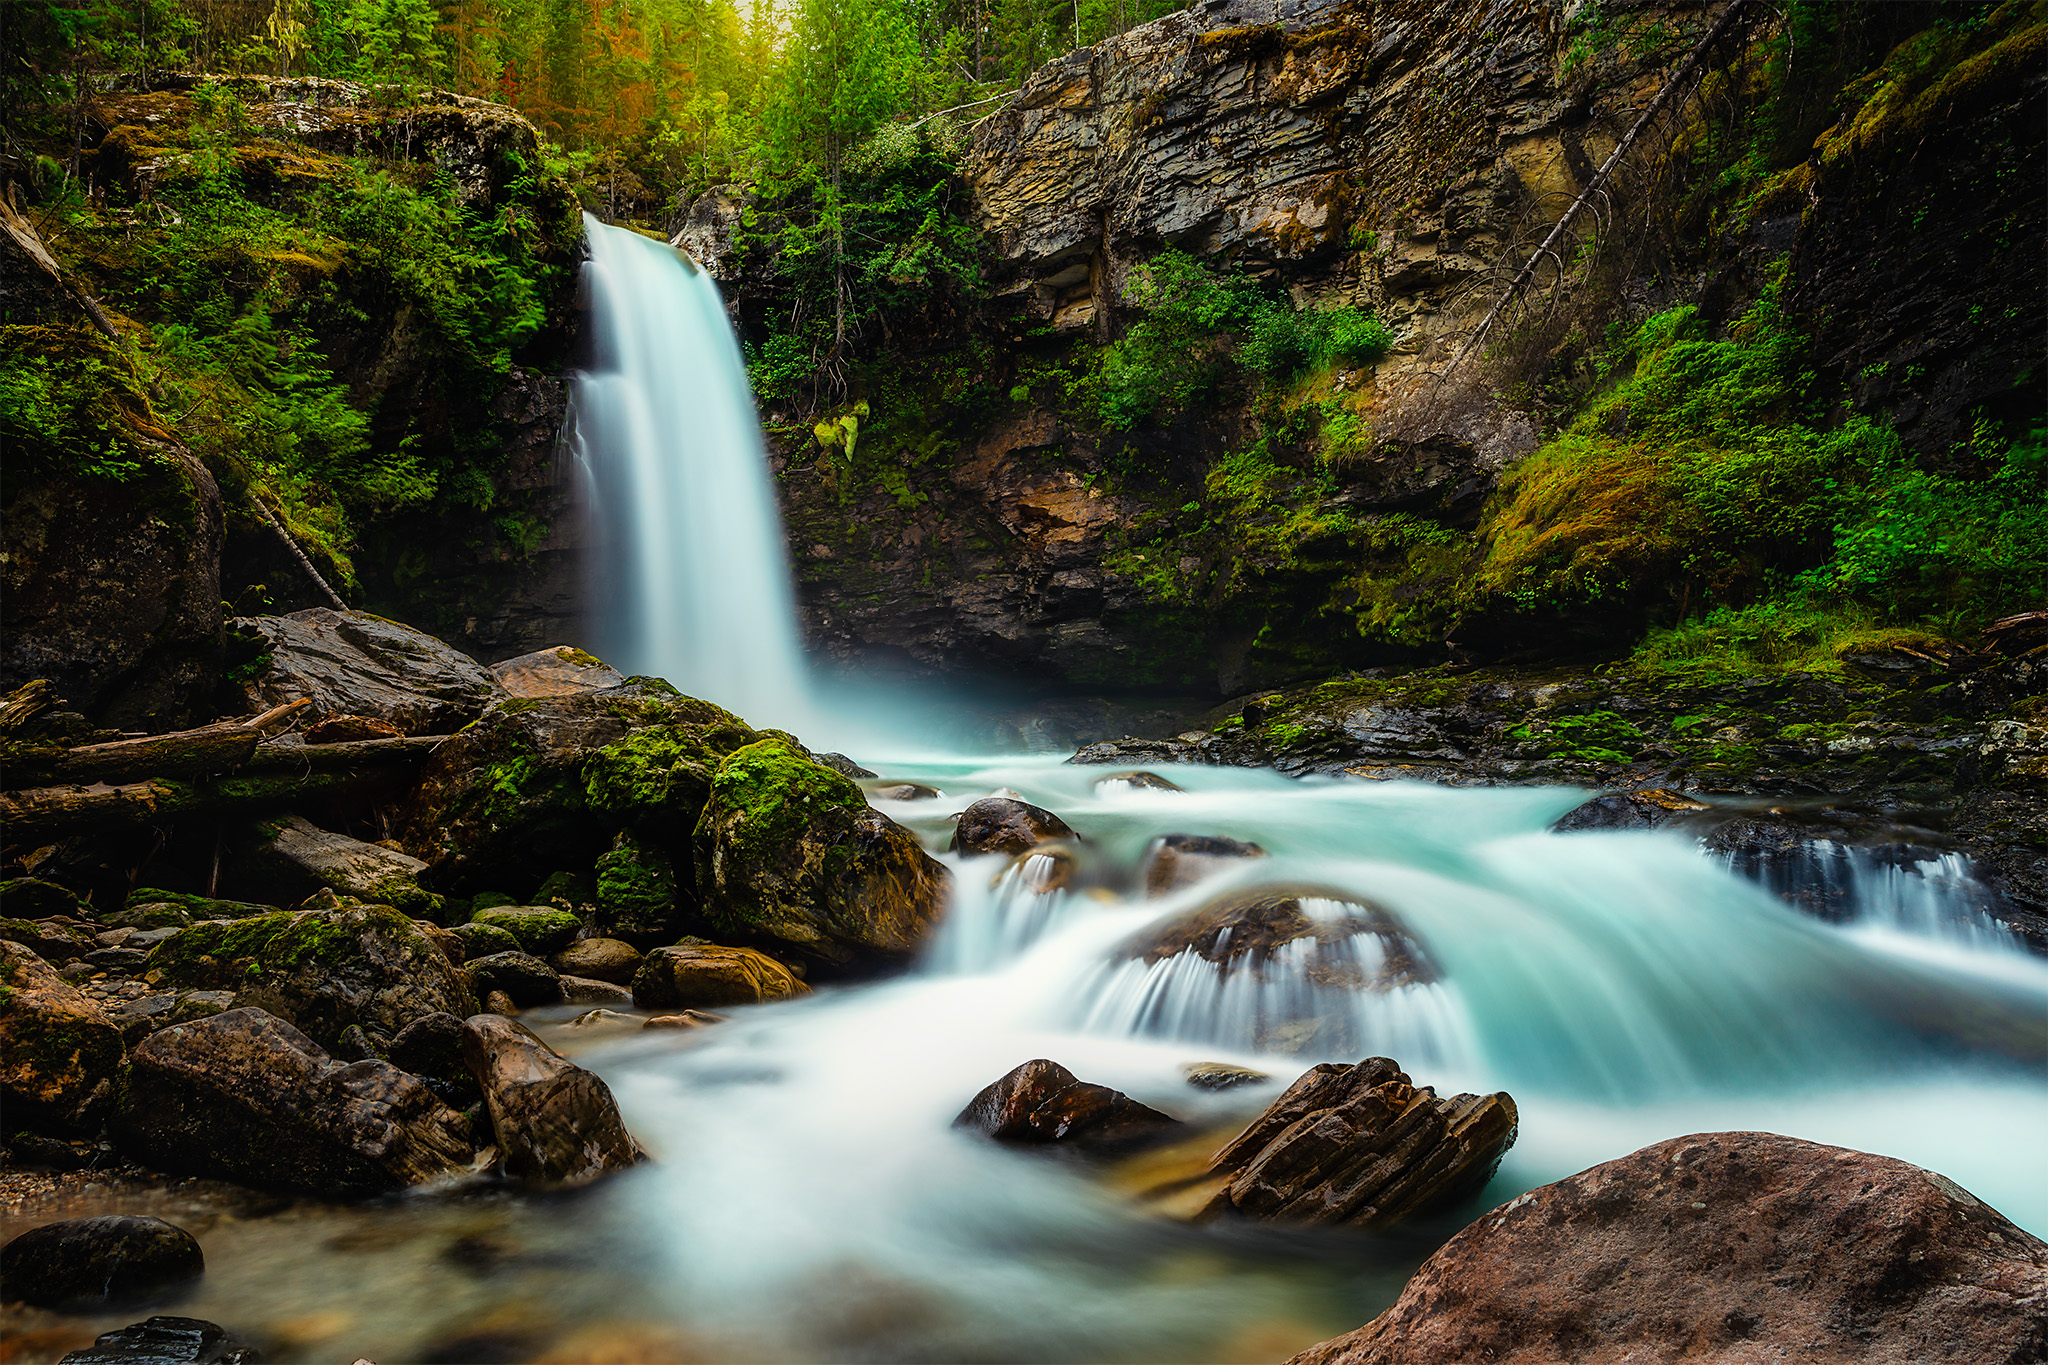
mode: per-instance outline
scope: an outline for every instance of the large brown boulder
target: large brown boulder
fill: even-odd
[[[415,1018],[440,1011],[464,1017],[475,1012],[475,1000],[461,972],[417,923],[390,907],[370,905],[267,914],[237,921],[204,921],[174,934],[151,949],[146,964],[165,988],[182,987],[234,991],[237,1006],[260,1008],[284,1018],[326,1047],[338,1047],[343,1031],[357,1025],[381,1048]]]
[[[951,845],[952,850],[972,855],[999,853],[1015,856],[1041,843],[1076,838],[1074,831],[1056,814],[1021,800],[1005,797],[987,797],[970,804],[958,817]]]
[[[1373,1057],[1355,1065],[1320,1064],[1303,1075],[1258,1118],[1218,1153],[1203,1177],[1146,1192],[1158,1210],[1206,1219],[1229,1212],[1261,1220],[1382,1227],[1447,1209],[1477,1193],[1491,1177],[1517,1133],[1518,1111],[1509,1095],[1438,1097],[1431,1088],[1417,1088],[1391,1059]]]
[[[1738,1365],[1767,1360],[1912,1365],[1935,1361],[2009,1365],[2048,1359],[2048,1246],[1941,1176],[1901,1161],[1770,1134],[1736,1132],[1674,1138],[1528,1193],[1482,1217],[1424,1262],[1393,1307],[1360,1330],[1303,1351],[1289,1365],[1426,1365],[1478,1359],[1508,1365],[1643,1361]]]
[[[16,942],[0,940],[0,1095],[8,1128],[33,1127],[68,1131],[87,1126],[121,1060],[123,1042],[118,1028],[97,1003],[64,980],[50,964]]]
[[[419,1078],[378,1060],[341,1063],[295,1027],[260,1009],[241,1008],[160,1030],[137,1045],[123,1079],[114,1129],[117,1142],[131,1155],[157,1169],[219,1177],[257,1186],[331,1197],[354,1197],[402,1188],[447,1172],[470,1159],[471,1147],[468,1121],[441,1102]]]
[[[239,618],[231,624],[238,638],[264,662],[263,670],[245,686],[251,708],[260,710],[302,698],[312,703],[301,713],[309,723],[330,716],[356,716],[382,720],[408,734],[449,734],[461,728],[506,693],[491,671],[438,639],[412,628],[366,612],[313,608],[279,616]]]
[[[915,951],[944,908],[950,877],[908,831],[871,807],[854,781],[812,759],[785,738],[770,737],[733,752],[718,768],[695,835],[697,886],[704,916],[715,928],[740,937],[776,939],[835,966],[902,961]]]
[[[595,657],[572,646],[558,644],[491,665],[491,670],[512,697],[535,698],[569,695],[613,687],[626,682],[625,677]]]
[[[955,1119],[953,1127],[976,1131],[1003,1143],[1026,1145],[1056,1144],[1096,1153],[1121,1151],[1171,1138],[1181,1127],[1181,1122],[1108,1087],[1081,1081],[1067,1069],[1047,1059],[1037,1059],[1021,1065],[978,1093]]]
[[[625,1127],[609,1089],[599,1077],[567,1061],[522,1026],[498,1015],[476,1015],[463,1023],[462,1058],[482,1092],[507,1173],[518,1180],[551,1185],[581,1183],[641,1161],[644,1156]]]
[[[654,950],[645,957],[632,979],[633,1002],[644,1009],[712,1008],[774,1001],[808,993],[808,987],[781,964],[757,950],[694,942]]]

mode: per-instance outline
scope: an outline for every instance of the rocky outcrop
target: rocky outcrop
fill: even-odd
[[[111,1091],[111,1078],[122,1057],[122,1040],[117,1025],[92,1001],[28,948],[11,941],[0,941],[0,1100],[4,1100],[8,1125],[69,1131],[88,1126]]]
[[[252,710],[259,710],[302,699],[310,703],[304,714],[309,721],[329,716],[363,716],[384,720],[408,734],[451,734],[473,720],[506,692],[491,671],[431,635],[366,612],[312,608],[284,616],[241,618],[232,627],[256,654],[262,669],[245,685]]]
[[[1393,1307],[1359,1331],[1302,1352],[1289,1365],[1425,1365],[1479,1359],[1522,1365],[1631,1359],[1727,1363],[1767,1359],[1850,1360],[1880,1365],[1952,1360],[2014,1365],[2048,1354],[2048,1247],[1942,1176],[1897,1160],[1761,1133],[1719,1133],[1672,1139],[1520,1196],[1459,1232],[1419,1269]]]
[[[567,1061],[519,1024],[487,1015],[470,1018],[463,1026],[462,1049],[467,1066],[482,1092],[506,1172],[517,1180],[546,1185],[579,1184],[637,1163],[644,1157],[621,1120],[610,1091],[597,1076]]]
[[[100,1335],[92,1346],[64,1355],[62,1365],[260,1365],[260,1353],[217,1324],[199,1319],[160,1315]]]
[[[184,1286],[204,1273],[204,1257],[198,1242],[185,1230],[152,1216],[105,1215],[44,1224],[13,1239],[0,1249],[0,1275],[6,1298],[73,1311],[149,1299]]]
[[[123,1081],[114,1130],[122,1149],[157,1169],[213,1176],[262,1187],[333,1197],[357,1197],[398,1189],[446,1173],[470,1159],[470,1127],[418,1078],[379,1060],[342,1063],[293,1026],[261,1009],[238,1008],[207,1019],[160,1030],[136,1047]]]
[[[355,906],[328,910],[282,911],[239,921],[207,921],[176,932],[148,952],[147,969],[166,985],[233,992],[236,1005],[270,1011],[330,1049],[338,1046],[347,1030],[359,1027],[374,1045],[384,1046],[417,1016],[436,1012],[474,1014],[474,1001],[462,974],[417,923],[387,906]]]
[[[1172,1138],[1182,1126],[1179,1121],[1108,1087],[1084,1082],[1054,1061],[1039,1059],[1023,1064],[977,1094],[954,1120],[954,1128],[975,1131],[1006,1145],[1056,1145],[1096,1154],[1120,1152]]]
[[[710,1009],[783,1000],[808,993],[808,987],[779,962],[756,950],[721,946],[696,941],[654,950],[648,954],[631,979],[633,1003],[643,1009]]]

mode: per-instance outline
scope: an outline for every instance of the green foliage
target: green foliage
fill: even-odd
[[[0,358],[0,436],[15,457],[43,469],[89,479],[122,482],[143,476],[151,457],[139,442],[136,418],[148,405],[134,383],[131,363],[116,354],[102,336],[81,326],[60,328],[11,326],[0,329],[6,344]]]
[[[1626,763],[1632,761],[1649,740],[1632,721],[1607,710],[1575,715],[1534,717],[1510,728],[1509,735],[1541,752],[1544,756],[1576,762]]]

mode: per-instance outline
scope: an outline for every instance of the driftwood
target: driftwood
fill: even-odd
[[[0,822],[10,843],[34,845],[82,833],[96,833],[141,827],[176,819],[262,813],[311,798],[371,794],[401,775],[388,767],[309,773],[282,773],[224,777],[190,784],[161,779],[123,785],[73,785],[0,793]]]
[[[304,772],[331,771],[361,767],[367,764],[390,764],[420,761],[450,737],[443,735],[429,736],[405,736],[317,745],[272,743],[259,746],[244,767],[249,772],[292,771]]]
[[[54,778],[75,783],[117,783],[147,777],[178,778],[228,772],[242,766],[254,755],[264,732],[309,703],[302,699],[278,706],[247,720],[220,723],[196,729],[75,747],[65,752],[55,765]]]

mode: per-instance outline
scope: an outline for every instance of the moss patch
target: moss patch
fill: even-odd
[[[851,779],[812,761],[782,739],[767,739],[741,748],[721,764],[712,780],[712,799],[719,814],[730,817],[729,847],[746,859],[771,858],[781,849],[803,835],[817,818],[833,810],[859,810],[867,805],[864,795]]]

